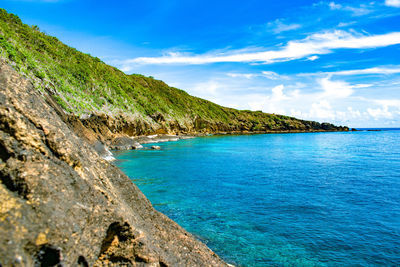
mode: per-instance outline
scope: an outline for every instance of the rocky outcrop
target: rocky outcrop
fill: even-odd
[[[57,112],[52,106],[46,94],[40,95],[26,79],[22,78],[7,65],[0,63],[0,261],[0,265],[5,266],[182,266],[227,266],[220,258],[202,243],[171,220],[154,209],[151,204],[130,179],[117,168],[101,158],[91,145],[75,134],[71,128],[80,128],[79,120],[67,125]],[[90,141],[90,133],[82,133],[86,139]],[[91,141],[95,143],[97,139],[94,135]]]

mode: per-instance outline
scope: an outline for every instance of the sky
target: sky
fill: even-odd
[[[334,123],[351,127],[400,127],[400,0],[358,1],[322,1],[212,0],[196,1],[192,0],[104,1],[50,0],[0,0],[0,7],[19,16],[25,23],[38,26],[41,30],[82,51],[98,57],[128,74],[137,73],[155,77],[192,95],[204,98],[224,106],[287,115],[303,119]]]

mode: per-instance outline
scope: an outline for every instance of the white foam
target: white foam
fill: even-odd
[[[105,153],[102,155],[100,156],[104,159],[111,162],[111,161],[115,161],[116,160],[111,151],[106,147],[105,148]]]

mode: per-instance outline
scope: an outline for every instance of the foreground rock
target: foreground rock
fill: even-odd
[[[75,134],[68,125],[64,123],[54,109],[32,87],[29,82],[18,75],[8,66],[0,63],[0,254],[0,266],[50,266],[61,264],[70,266],[227,266],[220,258],[204,245],[167,217],[155,210],[143,194],[120,170],[101,158],[95,150]]]

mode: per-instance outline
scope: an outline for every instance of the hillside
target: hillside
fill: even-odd
[[[48,92],[69,118],[75,117],[86,120],[93,113],[104,124],[113,124],[117,122],[120,126],[117,131],[128,132],[133,135],[156,133],[183,133],[254,132],[348,130],[347,127],[337,127],[331,124],[299,120],[291,117],[260,112],[242,111],[223,107],[206,100],[191,96],[184,91],[169,86],[162,81],[136,74],[127,75],[114,67],[107,65],[98,58],[80,52],[62,43],[55,37],[49,36],[39,30],[38,26],[30,26],[22,23],[17,16],[7,13],[4,9],[0,9],[0,57],[10,64],[19,72],[31,80],[35,88],[43,93]]]

